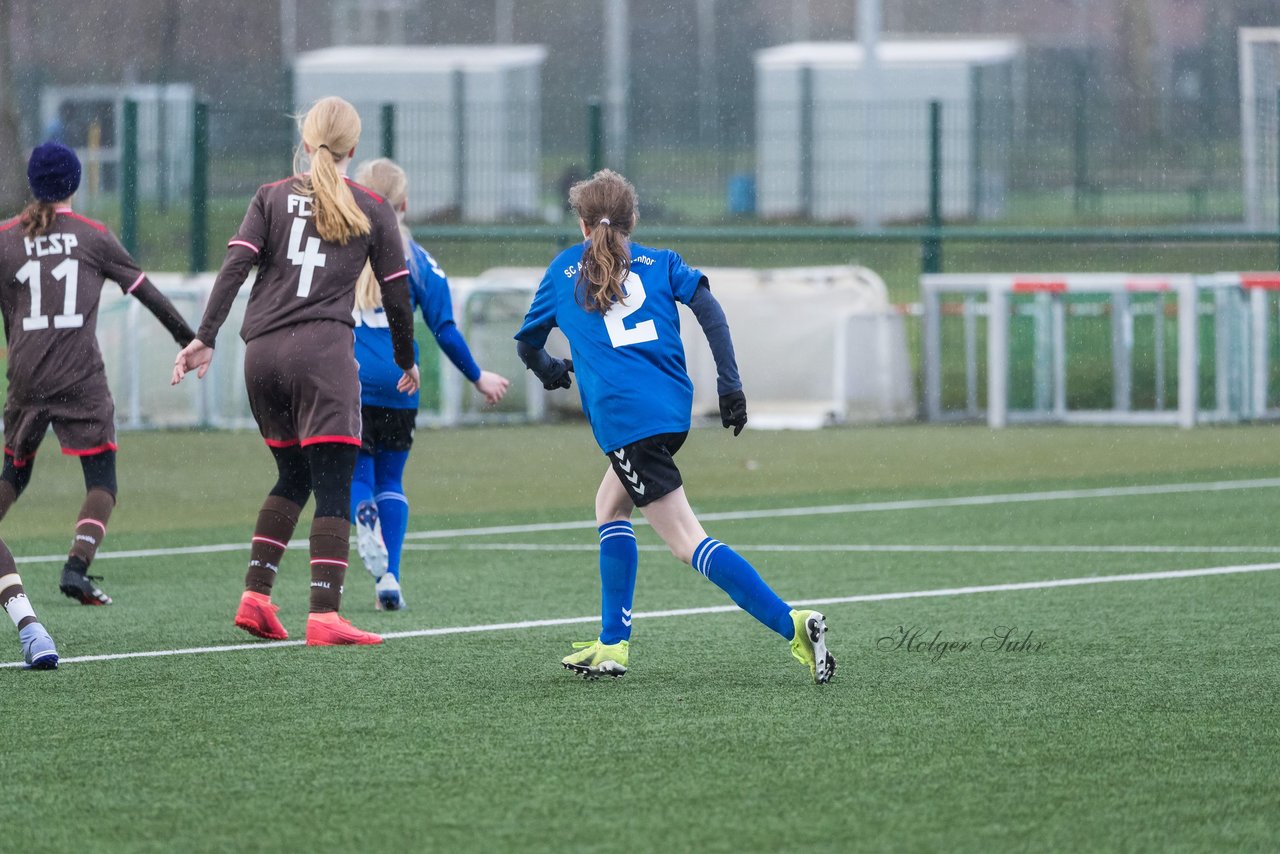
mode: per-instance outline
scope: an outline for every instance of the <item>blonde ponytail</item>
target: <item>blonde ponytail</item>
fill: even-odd
[[[403,169],[387,157],[363,162],[356,172],[355,181],[382,196],[400,214],[407,198],[407,177]],[[370,265],[366,262],[357,283],[355,301],[356,308],[361,311],[370,310],[382,305],[381,291]],[[406,228],[401,224],[400,231],[406,259],[408,255],[411,237]]]
[[[344,246],[351,238],[370,233],[371,225],[337,168],[337,164],[356,146],[362,129],[359,115],[350,103],[334,95],[318,101],[310,108],[301,122],[301,135],[303,144],[295,155],[295,164],[300,163],[305,155],[306,148],[310,149],[310,177],[299,180],[297,191],[314,198],[315,222],[321,239]]]

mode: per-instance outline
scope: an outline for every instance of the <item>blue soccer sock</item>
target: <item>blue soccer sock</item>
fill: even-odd
[[[382,492],[377,495],[377,504],[383,538],[388,554],[388,570],[398,581],[400,577],[401,556],[409,518],[409,507],[406,496],[398,492]]]
[[[409,516],[409,504],[403,492],[402,478],[409,451],[383,451],[376,454],[375,465],[376,499],[383,538],[388,554],[388,570],[398,581],[400,577],[401,557]]]
[[[751,564],[723,543],[708,537],[696,547],[692,560],[693,567],[723,590],[745,611],[789,641],[794,638],[794,626],[790,613],[791,609],[760,577]]]
[[[351,520],[355,521],[359,504],[374,501],[375,474],[374,457],[360,450],[357,455],[356,463],[351,488]]]
[[[599,527],[600,545],[600,567],[602,598],[602,628],[599,641],[606,645],[629,639],[631,632],[632,608],[638,561],[638,549],[632,524],[628,521],[617,521]]]

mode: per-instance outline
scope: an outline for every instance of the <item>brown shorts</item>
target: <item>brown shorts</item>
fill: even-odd
[[[361,442],[360,388],[352,328],[335,320],[316,320],[291,325],[262,335],[248,342],[245,355],[245,379],[251,411],[267,444],[276,447],[334,442],[359,446]]]
[[[102,383],[86,390],[83,394],[69,395],[62,399],[23,403],[16,403],[11,399],[6,402],[4,409],[5,454],[12,457],[16,466],[22,467],[33,459],[48,429],[51,425],[65,455],[88,456],[117,449],[114,422],[114,404],[104,378]]]

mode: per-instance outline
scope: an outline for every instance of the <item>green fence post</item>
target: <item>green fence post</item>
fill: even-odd
[[[126,98],[123,102],[122,131],[122,148],[120,164],[121,242],[130,253],[136,256],[138,251],[137,239],[138,231],[138,209],[137,186],[138,177],[137,102]]]
[[[395,159],[396,111],[395,103],[383,103],[380,110],[381,138],[381,156],[390,159]]]
[[[922,244],[922,273],[940,273],[942,269],[942,254],[941,237],[942,215],[941,185],[942,181],[942,138],[941,127],[942,105],[939,100],[931,100],[929,106],[929,231]]]
[[[603,105],[599,99],[593,99],[588,102],[588,139],[587,160],[589,173],[594,174],[604,167],[604,132]]]
[[[813,212],[814,196],[814,174],[813,151],[814,129],[813,125],[814,115],[812,70],[806,65],[800,69],[799,123],[798,138],[800,164],[800,212],[802,216],[811,217]]]
[[[454,121],[453,151],[455,172],[455,203],[458,219],[462,222],[465,203],[466,185],[466,125],[465,83],[463,73],[459,70],[452,73],[452,90]]]
[[[1082,212],[1085,198],[1089,191],[1087,174],[1088,170],[1087,149],[1088,140],[1087,123],[1087,68],[1082,60],[1076,72],[1076,90],[1074,108],[1075,118],[1073,140],[1073,211],[1078,218]]]
[[[1276,149],[1276,164],[1277,204],[1277,269],[1280,269],[1280,87],[1277,88],[1277,120]]]
[[[198,101],[194,106],[192,142],[192,158],[190,228],[190,272],[194,274],[205,270],[207,265],[208,199],[208,142],[209,132],[208,105]]]

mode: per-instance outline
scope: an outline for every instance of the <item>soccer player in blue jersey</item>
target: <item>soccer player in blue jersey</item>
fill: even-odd
[[[390,331],[373,271],[367,266],[357,285],[355,308],[355,355],[359,366],[363,434],[351,490],[352,514],[357,530],[357,552],[375,580],[376,607],[396,611],[405,605],[400,585],[401,554],[410,511],[401,480],[413,439],[420,394],[416,390],[406,395],[396,387],[402,372],[395,363]],[[404,170],[389,159],[381,158],[364,163],[356,172],[356,182],[386,198],[398,215],[408,263],[411,302],[420,310],[439,347],[490,405],[502,400],[510,384],[506,378],[480,368],[454,322],[451,297],[446,276],[431,255],[410,237],[402,222],[407,208],[407,180]]]
[[[688,305],[706,335],[716,362],[722,424],[738,435],[747,422],[746,406],[726,319],[703,274],[685,264],[676,252],[632,244],[629,237],[638,218],[635,188],[618,173],[604,170],[570,188],[569,201],[579,219],[585,242],[562,252],[548,267],[516,338],[518,355],[548,389],[571,387],[570,372],[578,375],[582,405],[597,442],[611,463],[596,494],[602,588],[602,630],[597,640],[573,645],[578,651],[561,660],[564,667],[585,677],[622,676],[627,671],[633,596],[639,554],[630,517],[636,506],[675,555],[725,591],[740,607],[790,642],[792,655],[807,666],[817,684],[829,682],[836,664],[825,645],[825,616],[813,610],[793,610],[766,585],[753,567],[730,547],[707,536],[690,507],[674,459],[690,428],[693,393],[680,336],[677,302]],[[550,329],[559,326],[569,341],[572,359],[556,360],[543,349]]]

